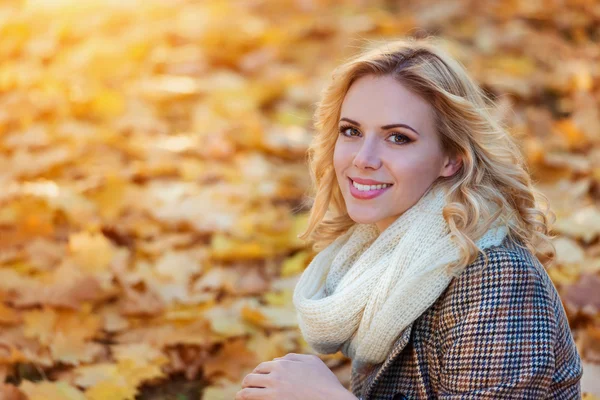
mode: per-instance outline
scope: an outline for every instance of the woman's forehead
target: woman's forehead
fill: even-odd
[[[385,125],[397,123],[405,123],[412,126],[416,129],[425,129],[428,121],[432,118],[431,107],[424,99],[410,91],[402,84],[391,77],[377,77],[365,76],[355,81],[348,91],[342,104],[340,118],[349,118],[367,127],[376,128]]]

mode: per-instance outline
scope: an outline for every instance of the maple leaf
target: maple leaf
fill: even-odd
[[[152,316],[161,314],[165,309],[165,303],[159,298],[157,294],[150,290],[146,290],[142,292],[132,288],[125,288],[123,297],[120,302],[120,309],[122,314],[128,316]]]
[[[114,248],[110,241],[105,236],[100,233],[79,232],[69,236],[69,249],[74,259],[78,264],[82,270],[92,272],[101,272],[107,270],[111,261],[114,256]]]
[[[99,314],[102,319],[102,327],[104,331],[112,333],[122,331],[130,327],[130,323],[128,319],[123,316],[115,305],[106,305],[99,310]]]
[[[202,396],[202,400],[215,400],[234,399],[238,391],[242,390],[242,385],[238,382],[231,382],[225,379],[221,379],[213,384],[204,388]]]
[[[224,343],[222,348],[213,356],[209,356],[204,365],[204,372],[206,376],[210,376],[214,374],[221,373],[228,377],[233,381],[235,381],[242,378],[242,373],[251,367],[256,366],[257,362],[257,357],[255,353],[248,350],[244,340],[236,339]]]
[[[281,271],[281,276],[286,277],[301,274],[309,263],[312,257],[310,253],[306,251],[300,251],[285,260],[282,266]]]
[[[76,388],[65,382],[60,381],[56,382],[43,381],[35,383],[25,380],[19,385],[19,389],[26,395],[29,400],[86,400],[86,396]]]
[[[260,333],[253,336],[247,343],[247,348],[258,356],[261,360],[268,361],[276,357],[281,357],[293,351],[297,348],[297,338],[300,334],[296,331],[283,331],[279,332],[273,332],[268,337],[264,334]]]
[[[134,343],[132,344],[124,344],[112,345],[111,349],[115,358],[120,361],[125,360],[132,360],[139,364],[144,364],[151,363],[158,366],[164,365],[168,361],[166,356],[162,352],[146,343]]]
[[[0,285],[6,285],[7,291],[7,300],[15,306],[24,307],[39,305],[59,306],[79,309],[85,301],[99,301],[109,298],[115,291],[106,289],[97,278],[83,273],[70,263],[65,262],[46,276],[39,279],[34,279],[6,273],[8,281]]]
[[[97,343],[87,342],[82,339],[78,340],[65,334],[57,333],[53,338],[49,348],[53,359],[66,364],[76,365],[82,363],[89,363],[100,359],[105,353],[105,347]]]
[[[239,302],[234,305],[226,306],[228,305],[223,304],[213,307],[204,313],[203,317],[210,322],[212,331],[224,337],[229,337],[241,335],[254,332],[255,330],[251,325],[245,322],[242,316],[242,310],[245,306],[245,302]]]
[[[138,392],[137,388],[142,382],[165,377],[160,367],[167,361],[166,356],[158,354],[153,358],[148,358],[140,353],[141,348],[137,348],[133,346],[122,346],[119,351],[120,355],[118,363],[107,363],[78,367],[75,371],[77,376],[75,382],[86,389],[85,394],[88,399],[98,399],[133,400]]]
[[[105,380],[98,384],[90,388],[85,391],[85,398],[88,400],[103,400],[107,399],[122,400],[134,400],[138,392],[137,388],[130,385],[121,377],[114,376],[109,380]]]

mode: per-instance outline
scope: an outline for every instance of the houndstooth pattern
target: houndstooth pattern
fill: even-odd
[[[450,400],[471,399],[581,399],[580,381],[583,369],[558,292],[538,259],[527,250],[519,247],[507,237],[502,244],[484,250],[489,258],[489,265],[483,269],[484,259],[482,255],[458,277],[454,278],[440,298],[406,329],[398,339],[385,361],[366,371],[352,370],[351,387],[352,393],[361,400],[440,399]]]

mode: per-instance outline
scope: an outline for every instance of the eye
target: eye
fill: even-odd
[[[394,133],[389,137],[394,137],[400,138],[397,140],[402,140],[401,142],[397,141],[391,141],[394,143],[401,144],[406,143],[410,143],[412,140],[410,138],[403,134],[398,133]]]
[[[393,136],[400,138],[397,140],[392,140],[391,142],[398,145],[408,144],[408,143],[412,142],[412,139],[411,139],[407,136],[403,134],[398,133],[394,133],[389,136],[391,137],[395,137]],[[355,136],[351,134],[346,134],[345,132],[350,129],[359,132],[357,129],[352,126],[348,125],[344,125],[339,128],[339,132],[344,136],[349,137]]]
[[[343,134],[343,135],[348,137],[353,135],[349,135],[345,134],[345,131],[349,129],[353,129],[357,130],[355,128],[349,125],[344,125],[339,128],[339,132]]]

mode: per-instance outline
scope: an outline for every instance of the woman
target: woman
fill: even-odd
[[[580,399],[581,364],[558,293],[538,259],[533,254],[534,246],[544,242],[554,251],[549,235],[552,213],[539,209],[534,198],[545,197],[534,189],[520,150],[505,129],[488,111],[491,102],[460,65],[440,48],[435,39],[405,39],[373,46],[336,69],[316,111],[316,135],[309,151],[310,168],[316,193],[304,239],[310,236],[318,253],[303,273],[295,289],[293,298],[303,338],[321,355],[340,351],[352,360],[351,394],[316,355],[291,354],[261,364],[244,378],[236,399],[462,399]]]

